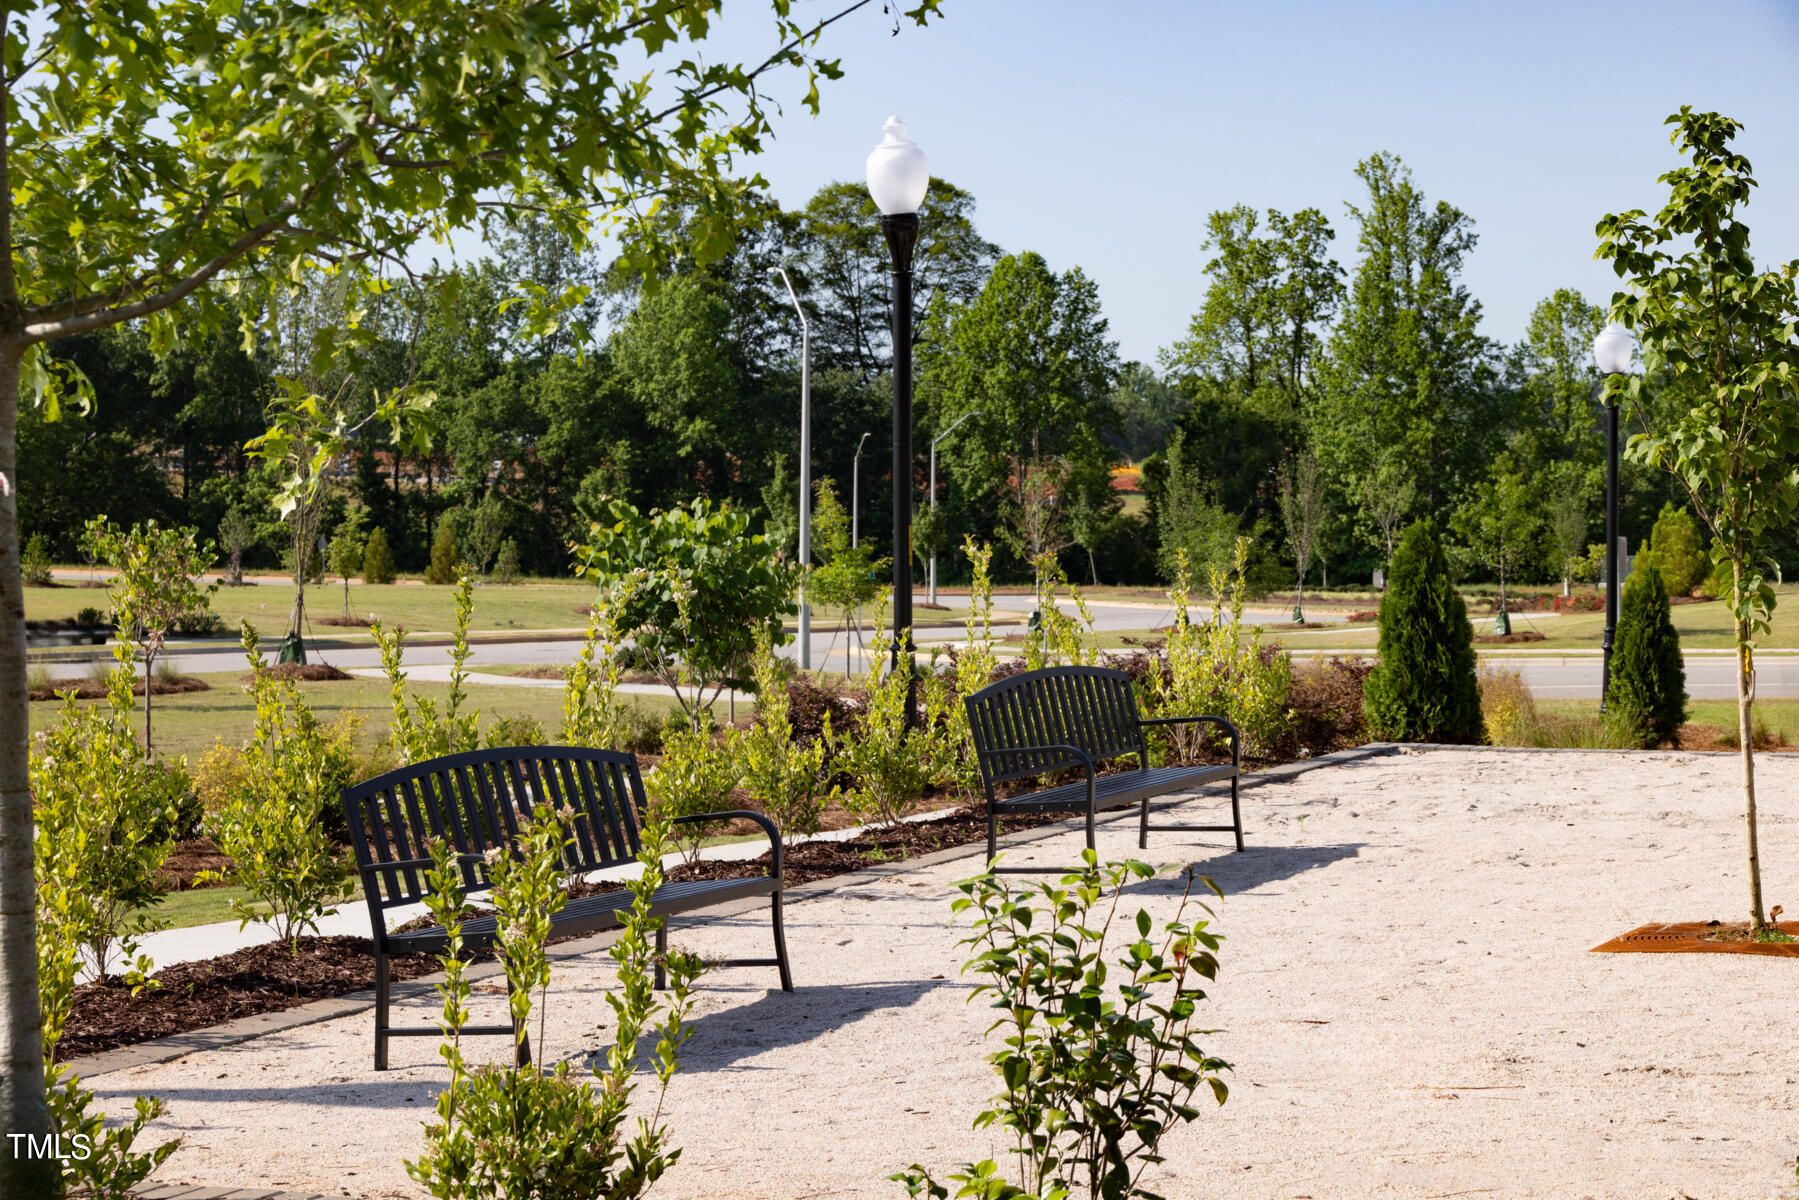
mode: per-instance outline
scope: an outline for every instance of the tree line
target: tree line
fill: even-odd
[[[1369,580],[1409,520],[1434,515],[1459,578],[1567,580],[1590,574],[1602,528],[1604,450],[1590,346],[1604,309],[1565,287],[1537,304],[1518,343],[1506,346],[1480,332],[1482,309],[1461,279],[1478,238],[1470,215],[1424,193],[1398,156],[1380,153],[1356,167],[1357,197],[1343,207],[1354,267],[1339,261],[1339,231],[1322,207],[1289,213],[1238,206],[1208,217],[1206,283],[1186,335],[1149,363],[1120,361],[1095,282],[1077,265],[1058,271],[1038,252],[1008,253],[979,234],[969,191],[935,179],[924,207],[917,263],[916,554],[941,553],[946,578],[964,576],[963,535],[996,542],[996,572],[1016,579],[1047,553],[1075,580],[1143,584],[1171,578],[1176,561],[1220,563],[1241,534],[1255,539],[1251,574],[1259,588]],[[800,328],[778,268],[785,268],[811,327],[814,475],[848,501],[859,447],[862,537],[890,555],[890,282],[875,209],[860,183],[831,183],[794,211],[756,195],[743,204],[733,245],[713,262],[627,253],[605,263],[541,219],[511,221],[479,262],[376,293],[332,275],[238,301],[243,326],[198,334],[159,359],[148,328],[128,324],[66,338],[55,352],[92,382],[94,404],[51,421],[41,409],[21,414],[19,484],[24,535],[68,561],[93,516],[152,516],[215,536],[248,568],[293,567],[301,543],[280,514],[279,465],[247,455],[285,378],[333,400],[353,433],[313,519],[317,532],[380,530],[400,571],[424,571],[437,552],[553,577],[569,572],[568,542],[620,498],[648,511],[701,497],[751,510],[790,556],[796,548]],[[1675,494],[1665,473],[1625,463],[1622,531],[1636,544]],[[398,441],[370,414],[398,388],[429,399],[429,444]],[[703,236],[692,214],[673,208],[658,217],[660,242],[680,246]],[[1646,380],[1645,425],[1680,403],[1677,381]],[[937,507],[924,495],[930,439],[967,417],[939,449]],[[1141,497],[1118,485],[1120,467],[1138,467]]]

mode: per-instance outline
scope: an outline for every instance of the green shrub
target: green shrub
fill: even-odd
[[[26,586],[49,586],[53,581],[49,551],[42,534],[34,533],[28,541],[21,557],[22,582]]]
[[[1649,748],[1671,739],[1687,717],[1684,668],[1678,634],[1672,622],[1668,594],[1664,587],[1665,572],[1652,569],[1633,571],[1622,593],[1606,699],[1607,721],[1629,740]]]
[[[1652,529],[1648,550],[1653,552],[1667,596],[1687,596],[1705,580],[1710,572],[1709,556],[1696,521],[1686,509],[1667,503],[1661,511]]]
[[[514,538],[508,537],[502,543],[499,549],[493,573],[494,581],[502,585],[509,585],[516,582],[520,573],[520,550]]]
[[[650,915],[650,897],[663,880],[660,864],[666,827],[652,820],[644,831],[643,873],[628,884],[634,899],[610,952],[618,966],[619,991],[607,997],[618,1019],[603,1067],[593,1066],[594,1082],[581,1078],[565,1058],[547,1070],[541,1011],[551,974],[544,948],[551,915],[560,904],[560,848],[566,832],[547,811],[525,831],[519,858],[501,857],[491,863],[492,898],[499,915],[499,955],[509,987],[510,1016],[519,1039],[526,1037],[534,1009],[540,1013],[536,1051],[531,1065],[468,1067],[460,1051],[460,1032],[468,1022],[471,991],[462,959],[460,871],[443,840],[432,843],[430,912],[449,932],[443,984],[442,1055],[451,1070],[450,1082],[437,1101],[437,1120],[427,1124],[421,1157],[405,1163],[408,1174],[438,1200],[492,1200],[496,1197],[532,1197],[536,1200],[623,1200],[641,1195],[680,1158],[660,1120],[662,1096],[678,1066],[700,962],[692,955],[670,954],[666,960],[670,987],[663,1002],[651,985],[655,934],[663,921]],[[638,1080],[639,1041],[647,1030],[658,1039],[651,1058],[659,1092],[627,1141],[626,1126]]]
[[[757,717],[750,726],[734,735],[732,752],[738,763],[743,786],[784,836],[816,833],[823,810],[839,793],[830,782],[834,767],[829,758],[836,747],[827,712],[822,735],[803,745],[796,740],[790,716],[790,698],[784,672],[767,636],[760,635],[752,660],[757,696]]]
[[[111,626],[110,614],[95,606],[84,606],[77,610],[75,619],[77,625],[87,628],[101,628]]]
[[[429,584],[444,585],[455,582],[459,573],[460,556],[451,519],[447,513],[439,522],[430,553],[430,562],[425,575],[425,582]]]
[[[598,749],[618,749],[624,747],[626,713],[616,697],[622,671],[619,659],[619,638],[612,601],[603,589],[590,607],[589,624],[576,660],[566,670],[563,703],[563,719],[560,736],[562,744]]]
[[[959,883],[953,911],[975,913],[974,933],[961,943],[977,952],[962,968],[983,978],[969,997],[989,996],[1004,1046],[987,1057],[1006,1088],[974,1121],[975,1129],[997,1129],[1012,1142],[1010,1171],[991,1160],[965,1164],[947,1177],[959,1197],[1115,1200],[1155,1199],[1141,1184],[1144,1168],[1159,1162],[1160,1141],[1169,1131],[1200,1116],[1191,1101],[1202,1086],[1222,1105],[1229,1093],[1220,1075],[1230,1065],[1203,1052],[1193,1024],[1204,983],[1216,978],[1219,937],[1206,931],[1207,921],[1187,921],[1193,875],[1175,916],[1157,932],[1150,913],[1139,909],[1133,922],[1111,920],[1128,884],[1154,877],[1152,868],[1135,860],[1097,865],[1096,853],[1085,849],[1083,871],[1016,891],[991,873]],[[890,1178],[905,1185],[910,1196],[946,1200],[953,1193],[916,1164]],[[1115,931],[1123,931],[1123,947],[1108,945]]]
[[[1483,734],[1475,654],[1465,604],[1453,585],[1434,524],[1428,518],[1408,528],[1395,555],[1380,612],[1378,662],[1364,687],[1364,716],[1371,737],[1404,742],[1481,743]]]
[[[462,712],[467,696],[464,686],[468,675],[466,663],[472,652],[466,638],[472,616],[473,580],[465,569],[458,577],[454,594],[455,615],[452,638],[450,681],[446,707],[440,716],[434,697],[407,697],[403,657],[405,634],[403,629],[386,630],[379,621],[373,621],[370,628],[389,684],[393,715],[388,737],[402,764],[416,763],[438,756],[472,750],[479,746],[479,711]]]
[[[734,808],[729,797],[741,780],[731,748],[719,745],[710,726],[695,731],[679,710],[669,712],[662,733],[662,759],[644,780],[649,802],[658,819],[671,823],[671,832],[689,865],[697,862],[704,839],[717,833],[720,827],[718,822],[689,822],[673,825],[677,819]]]
[[[235,899],[230,904],[242,927],[254,921],[268,924],[279,939],[291,942],[335,909],[331,907],[344,893],[351,873],[326,830],[326,811],[337,806],[341,789],[349,782],[356,765],[348,746],[320,725],[295,683],[272,676],[260,652],[256,632],[247,620],[242,625],[242,640],[254,674],[249,688],[256,707],[254,733],[242,756],[242,775],[208,823],[208,833],[233,865],[228,871],[203,873],[204,880],[228,882],[244,889],[253,903]]]
[[[529,715],[519,715],[495,718],[486,730],[485,743],[488,748],[539,746],[548,744],[548,735],[541,722]]]
[[[38,735],[29,763],[38,846],[36,857],[40,921],[80,950],[97,976],[107,974],[116,950],[124,955],[127,979],[138,985],[148,978],[152,963],[137,952],[137,936],[163,926],[151,913],[163,898],[155,876],[174,849],[189,788],[184,765],[147,762],[130,727],[134,671],[129,661],[119,661],[110,676],[107,704],[87,706],[66,699],[57,724]]]
[[[938,740],[945,735],[928,724],[909,719],[917,678],[917,668],[903,655],[897,668],[884,676],[871,675],[867,703],[859,717],[854,736],[841,739],[835,766],[851,775],[854,789],[843,796],[844,807],[863,821],[877,825],[893,825],[911,813],[942,770]],[[894,641],[882,615],[889,602],[885,594],[876,602],[874,634],[870,644],[870,663],[886,663]]]
[[[392,584],[396,577],[396,570],[388,540],[383,529],[377,527],[369,534],[363,553],[361,573],[364,584]]]

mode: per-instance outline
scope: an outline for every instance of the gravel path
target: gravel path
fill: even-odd
[[[1179,834],[1152,835],[1151,860],[1177,868],[1190,858],[1226,890],[1215,927],[1228,938],[1205,1024],[1221,1028],[1206,1048],[1234,1063],[1231,1100],[1172,1138],[1152,1187],[1173,1200],[1189,1198],[1520,1197],[1736,1200],[1793,1196],[1799,1096],[1799,960],[1731,955],[1593,955],[1589,947],[1648,920],[1740,919],[1744,905],[1735,761],[1727,757],[1441,751],[1363,760],[1244,793],[1250,851],[1235,856]],[[994,1087],[981,1058],[987,1010],[966,1006],[948,887],[973,864],[955,861],[793,905],[788,928],[799,992],[770,991],[772,971],[725,970],[711,979],[666,1112],[685,1157],[653,1192],[659,1199],[901,1197],[883,1176],[915,1159],[939,1167],[1004,1149],[969,1123]],[[394,1197],[417,1195],[399,1161],[419,1151],[419,1122],[443,1076],[431,1040],[397,1040],[393,1072],[370,1071],[367,1013],[92,1081],[104,1098],[144,1091],[168,1098],[162,1129],[187,1139],[158,1180]],[[1799,911],[1799,760],[1765,759],[1761,769],[1765,879],[1771,901]],[[603,958],[566,962],[553,981],[548,1044],[553,1055],[582,1055],[606,1044]],[[706,953],[762,952],[768,929],[761,912],[677,927],[676,942]],[[1078,832],[1034,845],[1021,861],[1072,861]],[[1152,910],[1170,911],[1179,888],[1171,874],[1138,890]],[[1122,823],[1102,832],[1102,856],[1134,854],[1133,831]]]

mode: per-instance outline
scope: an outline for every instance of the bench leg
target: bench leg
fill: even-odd
[[[1245,850],[1239,796],[1239,780],[1234,776],[1231,781],[1231,798],[1236,851],[1241,852]]]
[[[1086,846],[1087,850],[1096,850],[1095,811],[1090,803],[1085,814],[1085,826]]]
[[[1149,826],[1149,799],[1147,795],[1141,802],[1140,813],[1139,848],[1147,850]]]
[[[656,944],[654,989],[658,991],[667,989],[666,957],[668,953],[667,918],[663,918],[656,932]]]
[[[390,973],[385,955],[377,949],[375,969],[376,997],[374,1031],[374,1070],[383,1071],[388,1070],[388,1039],[390,992]]]
[[[515,1048],[515,1067],[522,1068],[531,1065],[532,1057],[528,1032],[516,1019],[511,1019]],[[508,1011],[510,1020],[510,999],[512,992],[510,981],[508,981]]]
[[[789,964],[784,930],[783,909],[783,897],[781,891],[776,891],[772,898],[772,916],[773,936],[782,991],[789,992],[794,991]]]
[[[987,818],[987,840],[986,863],[987,868],[991,870],[998,853],[998,826],[997,813],[990,803],[988,807]]]

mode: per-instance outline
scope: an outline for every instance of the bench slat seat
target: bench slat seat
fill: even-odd
[[[1119,670],[1068,665],[1024,672],[990,685],[964,700],[985,795],[988,819],[987,855],[990,870],[1013,873],[1058,873],[1061,868],[1001,868],[993,865],[998,852],[998,818],[1003,812],[1072,811],[1085,813],[1087,848],[1095,849],[1095,815],[1100,812],[1136,806],[1140,809],[1139,846],[1147,849],[1151,798],[1229,781],[1232,819],[1229,824],[1155,826],[1156,831],[1232,832],[1238,852],[1244,849],[1240,808],[1241,736],[1232,722],[1220,715],[1142,718],[1130,676]],[[1230,739],[1231,761],[1226,765],[1150,767],[1146,729],[1196,722],[1215,724]],[[1085,777],[1002,798],[997,786],[1018,779],[1040,779],[1070,770],[1080,770]],[[1099,764],[1134,757],[1137,769],[1099,775]]]
[[[447,932],[436,925],[400,934],[387,931],[389,911],[423,902],[429,889],[430,844],[441,837],[455,853],[465,897],[492,890],[485,855],[515,852],[519,835],[542,805],[571,815],[561,866],[570,878],[631,863],[641,854],[647,804],[637,759],[629,753],[573,747],[535,746],[462,752],[405,766],[344,790],[342,798],[370,919],[376,959],[375,1069],[386,1070],[389,1037],[438,1034],[437,1025],[400,1027],[389,1023],[391,955],[446,952]],[[767,875],[743,879],[664,882],[652,896],[651,914],[662,919],[656,930],[656,988],[666,987],[667,917],[746,898],[770,897],[774,957],[727,960],[722,966],[777,966],[783,991],[793,991],[783,928],[783,847],[777,828],[761,812],[733,811],[679,817],[675,824],[741,818],[759,825],[772,846]],[[593,933],[620,927],[634,897],[628,889],[570,900],[550,918],[553,935]],[[492,946],[498,935],[498,917],[486,916],[462,922],[464,945],[474,951]],[[465,1027],[464,1034],[515,1034],[520,1065],[530,1060],[529,1042],[512,1026]]]

